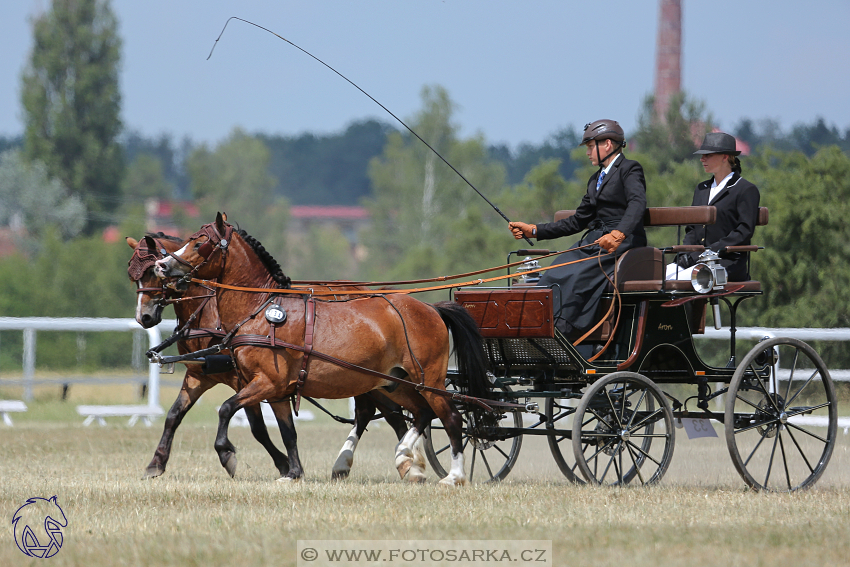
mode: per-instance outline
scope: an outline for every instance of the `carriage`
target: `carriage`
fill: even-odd
[[[226,425],[236,408],[265,399],[281,404],[283,394],[299,398],[322,379],[307,378],[308,357],[314,357],[313,374],[350,372],[345,381],[373,380],[356,391],[362,394],[376,388],[414,405],[413,435],[399,434],[396,463],[403,478],[411,469],[417,480],[424,478],[415,452],[419,439],[431,466],[449,484],[464,480],[463,448],[470,448],[469,479],[491,481],[505,479],[518,459],[525,435],[545,436],[558,467],[571,482],[614,485],[658,483],[670,466],[678,427],[712,429],[712,421],[722,424],[732,462],[748,486],[758,490],[793,491],[812,486],[822,475],[833,452],[837,430],[837,395],[829,373],[819,355],[807,344],[792,338],[765,338],[742,357],[736,350],[737,310],[742,301],[762,294],[759,281],[727,282],[709,255],[690,281],[664,280],[664,264],[681,252],[701,251],[702,247],[675,245],[663,248],[635,248],[621,255],[601,302],[598,325],[583,337],[565,336],[554,326],[553,289],[535,286],[532,276],[540,269],[530,257],[551,253],[543,250],[519,250],[521,266],[504,287],[460,286],[453,290],[451,306],[437,306],[457,345],[465,338],[449,321],[458,305],[482,337],[487,370],[485,384],[473,389],[469,361],[445,373],[446,358],[426,343],[418,343],[416,329],[425,326],[427,336],[446,332],[422,322],[414,305],[389,291],[369,291],[352,283],[332,291],[260,288],[269,296],[250,308],[237,308],[239,323],[227,334],[219,330],[214,348],[170,358],[152,353],[153,362],[209,363],[223,349],[254,351],[272,360],[275,370],[264,371],[269,377],[283,365],[292,379],[245,394],[246,386],[223,405],[216,450],[230,473],[234,449],[226,437]],[[253,289],[194,279],[217,262],[223,267],[242,253],[228,252],[229,240],[238,240],[220,214],[216,224],[206,225],[181,250],[182,257],[157,261],[188,281],[244,293]],[[362,347],[377,324],[344,330],[366,314],[351,311],[354,298],[371,294],[383,299],[378,302],[399,325],[399,344]],[[731,348],[725,365],[707,364],[696,350],[694,336],[704,332],[710,305],[716,328],[720,328],[720,305],[727,307]],[[713,206],[648,208],[643,222],[646,227],[713,224],[716,212]],[[312,341],[337,331],[336,349],[346,341],[359,347],[344,354],[317,352]],[[400,373],[402,361],[382,372],[376,356],[395,350],[415,352],[406,362],[409,374]],[[421,397],[444,412],[433,423],[416,405]],[[322,308],[337,310],[321,319],[310,296],[332,296]],[[727,250],[750,254],[757,246],[738,246]],[[761,208],[758,224],[767,224],[767,209]],[[231,354],[245,367],[248,356]],[[282,331],[301,339],[278,339]],[[344,397],[345,392],[331,391],[328,397]],[[424,353],[435,351],[433,366]],[[287,418],[277,416],[283,430]],[[573,212],[560,211],[555,220]],[[314,318],[326,321],[322,329]]]
[[[552,289],[534,287],[527,277],[537,266],[529,261],[520,271],[519,284],[500,288],[456,290],[454,299],[466,307],[480,325],[490,366],[493,398],[526,406],[500,415],[500,420],[475,406],[464,407],[465,444],[473,448],[470,477],[491,480],[504,480],[518,459],[524,435],[544,435],[559,468],[569,481],[599,484],[651,484],[661,479],[671,462],[677,430],[684,423],[693,427],[712,428],[711,421],[722,423],[733,464],[748,486],[761,490],[791,491],[809,487],[820,478],[832,454],[837,430],[836,394],[829,372],[818,354],[807,344],[792,338],[765,338],[742,356],[736,349],[737,310],[741,302],[762,294],[759,281],[726,282],[706,266],[693,281],[664,280],[664,266],[679,252],[703,251],[701,247],[674,245],[661,249],[648,247],[629,250],[620,257],[599,309],[601,323],[579,346],[553,326]],[[730,335],[728,362],[720,367],[705,363],[697,351],[693,337],[704,332],[709,304],[719,330],[721,305],[727,306]],[[647,208],[643,225],[648,227],[714,223],[714,206]],[[439,425],[433,425],[427,450],[431,464],[440,472],[446,444],[441,441]],[[549,254],[549,250],[517,250],[519,256]],[[760,208],[758,225],[768,223],[768,209]],[[756,246],[735,247],[746,255],[757,250]],[[556,220],[574,212],[560,211]],[[449,375],[450,388],[459,382]]]

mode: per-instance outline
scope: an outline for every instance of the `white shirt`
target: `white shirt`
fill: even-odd
[[[708,203],[710,204],[716,197],[725,187],[728,182],[734,174],[734,172],[730,172],[718,185],[715,178],[713,179],[712,184],[710,191]]]

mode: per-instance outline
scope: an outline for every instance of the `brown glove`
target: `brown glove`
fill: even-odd
[[[521,222],[510,222],[509,227],[515,238],[516,239],[520,239],[524,237],[536,237],[536,225],[532,224],[528,224]]]
[[[599,245],[609,253],[613,253],[625,239],[625,235],[620,231],[615,229],[608,234],[607,233],[594,242]]]

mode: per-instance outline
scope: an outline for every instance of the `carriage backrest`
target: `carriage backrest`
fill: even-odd
[[[644,226],[680,226],[693,224],[698,225],[708,225],[716,223],[716,208],[712,206],[688,206],[684,207],[653,207],[647,208],[644,217]],[[763,226],[768,224],[769,212],[767,207],[759,207],[757,226]],[[576,210],[562,210],[556,212],[554,219],[556,221],[573,216]]]

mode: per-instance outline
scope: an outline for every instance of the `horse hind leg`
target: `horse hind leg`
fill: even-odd
[[[424,438],[423,432],[433,416],[433,412],[427,407],[418,409],[415,413],[413,426],[409,428],[396,447],[396,456],[395,461],[396,467],[402,479],[406,479],[410,482],[420,483],[425,481],[426,457],[422,446]]]
[[[293,417],[289,401],[275,402],[270,404],[276,416],[282,440],[288,453],[289,461],[289,471],[279,478],[278,481],[285,482],[300,480],[304,475],[303,467],[300,461],[297,445],[297,433],[295,429]]]
[[[260,404],[244,407],[252,433],[255,438],[266,450],[273,460],[275,466],[278,470],[281,477],[287,475],[290,469],[290,465],[288,457],[276,447],[270,438],[265,422]]]
[[[446,398],[433,394],[429,394],[429,402],[444,426],[451,443],[451,464],[449,474],[438,483],[448,486],[464,486],[468,483],[464,468],[464,460],[462,438],[462,419],[459,412]]]
[[[237,396],[233,396],[223,403],[219,411],[219,424],[216,438],[214,446],[222,465],[231,477],[235,476],[237,463],[236,454],[236,448],[230,441],[228,437],[228,429],[229,423],[234,414],[240,409],[237,400]]]

